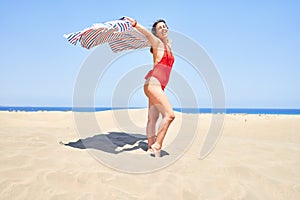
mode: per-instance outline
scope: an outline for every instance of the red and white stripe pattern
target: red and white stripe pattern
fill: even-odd
[[[128,50],[145,48],[150,47],[150,43],[148,41],[146,37],[133,27],[129,21],[125,19],[119,19],[121,20],[110,21],[108,22],[95,24],[91,27],[85,29],[81,31],[68,34],[65,34],[64,37],[68,39],[71,44],[76,45],[78,40],[80,42],[82,47],[90,49],[101,44],[108,42],[113,52],[118,52]]]

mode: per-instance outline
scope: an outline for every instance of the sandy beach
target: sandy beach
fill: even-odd
[[[211,200],[234,199],[282,199],[295,200],[300,198],[300,115],[260,115],[232,114],[226,115],[223,128],[222,135],[212,152],[204,159],[199,159],[200,149],[211,122],[212,114],[186,114],[176,113],[176,118],[169,131],[164,144],[166,152],[162,158],[154,158],[145,153],[146,146],[145,139],[146,109],[129,111],[130,119],[136,124],[127,124],[125,133],[123,124],[116,126],[112,111],[97,112],[95,116],[103,133],[92,130],[79,134],[73,112],[0,112],[0,164],[0,199],[119,199],[152,199],[207,199]],[[144,157],[155,163],[164,161],[172,157],[175,153],[167,148],[174,140],[181,120],[199,116],[200,125],[190,147],[174,162],[161,169],[152,172],[135,174],[114,169],[100,162],[94,155],[98,153],[109,158],[115,156],[121,159],[128,154],[132,157]],[[94,142],[101,141],[105,133],[109,139],[119,147],[110,152],[105,146]],[[135,166],[144,161],[137,159],[134,164]]]

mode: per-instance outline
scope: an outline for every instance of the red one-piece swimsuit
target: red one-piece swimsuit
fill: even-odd
[[[174,62],[174,58],[172,54],[172,53],[167,51],[166,44],[164,47],[164,53],[162,59],[154,66],[153,70],[150,70],[145,77],[146,80],[151,77],[155,77],[160,82],[162,90],[164,90],[169,80],[171,70]]]

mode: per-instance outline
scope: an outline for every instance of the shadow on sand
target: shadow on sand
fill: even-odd
[[[71,147],[81,149],[94,149],[110,153],[116,154],[128,151],[132,151],[136,150],[141,149],[146,152],[148,148],[147,139],[148,138],[144,135],[138,134],[131,134],[123,132],[110,132],[107,134],[100,134],[90,137],[83,139],[81,139],[77,140],[79,141],[66,143],[60,142],[60,144]],[[170,154],[163,150],[161,152],[161,156],[165,156]]]

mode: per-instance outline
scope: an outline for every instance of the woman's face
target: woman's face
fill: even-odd
[[[156,36],[160,38],[160,39],[164,39],[167,38],[168,34],[168,29],[165,23],[163,22],[159,22],[156,26]]]

